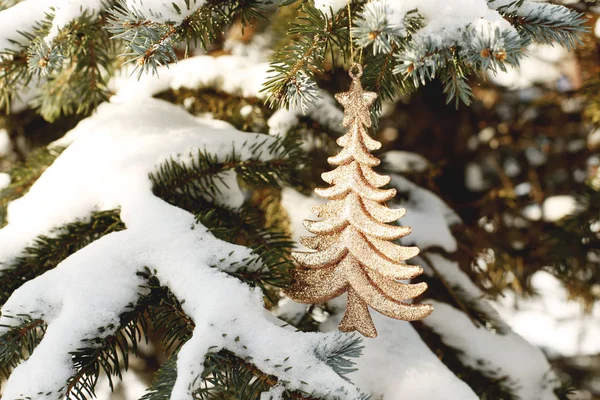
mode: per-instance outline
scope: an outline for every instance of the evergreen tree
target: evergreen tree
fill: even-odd
[[[11,0],[0,3],[0,169],[0,268],[0,377],[2,399],[88,399],[108,388],[122,391],[133,371],[145,389],[142,399],[395,399],[568,399],[572,383],[581,388],[587,381],[566,357],[550,363],[541,350],[515,333],[492,306],[500,295],[526,299],[534,294],[536,273],[548,273],[593,313],[599,278],[598,147],[592,136],[600,121],[597,90],[598,41],[588,28],[595,19],[593,5],[583,2],[566,6],[522,0],[382,0],[360,1],[327,0],[269,1],[261,0]],[[336,149],[336,138],[346,153],[364,163],[353,168],[369,183],[362,197],[376,194],[370,207],[405,207],[409,213],[384,209],[380,225],[400,219],[414,229],[385,224],[395,234],[367,239],[384,249],[373,267],[414,257],[415,264],[410,285],[398,282],[389,290],[413,291],[394,300],[414,299],[411,309],[436,310],[421,322],[398,321],[373,313],[378,339],[334,330],[346,311],[346,300],[317,299],[321,304],[306,306],[295,303],[303,284],[322,283],[304,269],[318,253],[291,253],[310,205],[328,219],[335,201],[362,201],[354,194],[339,200],[345,184],[336,175],[346,164],[323,176],[332,187],[319,191],[330,204],[310,195]],[[544,94],[527,101],[525,93],[500,89],[485,78],[520,68],[530,47],[549,44],[576,51],[584,84],[561,91],[539,88]],[[354,60],[363,66],[362,85],[373,94],[370,118],[361,114],[360,125],[347,120],[331,95],[347,89],[346,71]],[[533,218],[529,212],[568,192],[573,204],[560,218]],[[463,174],[475,170],[481,175],[478,188],[468,187]],[[502,136],[485,139],[485,124],[496,127]],[[375,157],[358,149],[374,151],[385,161],[377,173]],[[383,190],[383,175],[390,175],[392,189]],[[349,294],[348,305],[367,308]],[[321,250],[311,237],[303,244]],[[590,132],[590,144],[576,145]],[[531,162],[541,152],[547,161]],[[509,165],[525,166],[513,174]],[[369,282],[380,279],[369,270]]]

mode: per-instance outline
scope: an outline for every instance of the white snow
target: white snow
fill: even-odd
[[[192,89],[213,88],[234,95],[264,99],[266,94],[261,91],[268,76],[269,65],[267,61],[257,61],[257,54],[213,57],[205,55],[201,55],[182,60],[177,63],[159,67],[157,75],[144,75],[138,80],[136,75],[131,75],[123,70],[120,75],[112,79],[109,86],[116,93],[113,99],[132,101],[149,97],[171,89],[175,90],[183,88]],[[321,90],[318,101],[306,109],[306,115],[330,130],[338,131],[343,117],[343,112],[337,106],[333,97]],[[285,136],[289,130],[296,126],[302,113],[300,110],[282,110],[275,112],[267,122],[270,134],[277,136]]]
[[[542,212],[544,220],[551,222],[559,220],[575,212],[577,208],[577,203],[576,199],[572,196],[568,195],[560,195],[556,196],[552,196],[545,199],[542,206]]]
[[[482,167],[478,163],[471,162],[466,165],[465,174],[465,184],[468,189],[472,191],[482,191],[484,190],[489,186],[485,180]]]
[[[407,12],[416,9],[424,19],[424,26],[413,36],[416,41],[430,40],[440,46],[446,46],[462,41],[462,33],[467,29],[477,29],[481,35],[488,36],[496,28],[516,35],[515,29],[496,11],[490,8],[486,0],[455,0],[451,1],[441,0],[397,0],[389,3],[394,9],[389,18],[397,18],[401,20],[391,22],[400,25]]]
[[[15,50],[19,47],[9,41],[11,40],[19,42],[24,41],[24,37],[17,32],[29,32],[33,30],[35,23],[43,19],[45,14],[54,3],[47,0],[25,0],[7,9],[0,11],[0,50],[8,49]]]
[[[0,157],[6,156],[12,152],[12,146],[8,133],[9,132],[5,129],[0,129]]]
[[[299,123],[299,115],[296,111],[283,109],[279,109],[274,112],[267,122],[269,129],[269,133],[275,136],[284,136],[294,127]]]
[[[569,57],[569,53],[563,47],[539,44],[533,44],[528,47],[528,56],[519,61],[519,67],[508,66],[506,71],[497,71],[497,73],[488,73],[488,78],[494,83],[514,90],[528,88],[534,85],[542,85],[549,86],[556,85],[559,80],[563,75],[563,66],[566,65],[565,60]]]
[[[387,318],[379,313],[372,312],[373,319],[378,331],[377,340],[363,340],[364,348],[362,354],[356,361],[357,371],[349,374],[349,378],[365,392],[370,393],[374,399],[397,400],[409,399],[414,400],[445,400],[449,399],[474,400],[478,398],[469,386],[455,376],[437,357],[422,340],[410,323]],[[334,330],[341,319],[343,313],[337,313],[320,326],[324,330]],[[331,302],[341,308],[345,305],[346,297],[343,296]]]
[[[548,362],[541,351],[510,330],[504,334],[494,333],[483,327],[477,327],[469,320],[465,314],[448,304],[432,301],[435,311],[427,318],[423,322],[441,335],[444,343],[459,350],[457,354],[463,363],[493,378],[508,377],[508,384],[519,398],[530,400],[544,400],[557,399],[553,391],[560,383],[551,368]]]
[[[103,9],[103,0],[59,0],[55,5],[55,15],[52,21],[52,26],[48,35],[45,39],[49,44],[58,35],[59,31],[75,19],[82,15],[84,11],[91,13],[95,13]]]
[[[509,291],[494,304],[500,315],[515,332],[530,342],[542,348],[550,357],[561,356],[593,355],[600,353],[600,308],[600,304],[595,304],[589,314],[585,313],[580,303],[575,300],[571,299],[563,284],[555,277],[544,271],[538,271],[531,277],[531,285],[536,294],[531,297],[517,297],[514,293]]]
[[[392,172],[400,173],[413,172],[423,172],[428,168],[429,164],[428,160],[426,158],[419,154],[411,152],[394,150],[395,151],[388,151],[382,155],[382,162],[386,164],[386,169]]]
[[[542,208],[537,204],[529,204],[522,209],[521,214],[526,218],[533,221],[537,221],[541,220],[543,215]]]
[[[283,398],[283,394],[285,390],[285,386],[277,384],[279,385],[277,385],[273,386],[269,391],[261,393],[261,395],[260,400],[282,400]]]
[[[5,173],[0,173],[0,190],[1,190],[9,186],[11,182],[11,178],[9,174]]]
[[[179,299],[185,300],[182,308],[197,324],[193,336],[180,350],[178,361],[178,376],[171,399],[186,400],[197,384],[195,377],[202,372],[204,354],[224,347],[243,357],[251,357],[258,368],[285,381],[288,388],[308,390],[320,396],[358,397],[358,391],[317,358],[316,347],[339,340],[336,335],[314,333],[304,334],[279,327],[277,321],[264,310],[260,290],[254,289],[210,266],[231,269],[234,262],[243,267],[250,254],[250,249],[220,241],[194,221],[194,216],[155,197],[148,176],[162,160],[200,148],[221,156],[230,152],[234,142],[242,158],[250,158],[250,151],[242,151],[240,144],[268,140],[268,136],[243,133],[221,124],[204,124],[177,107],[158,100],[141,100],[134,103],[103,104],[93,116],[81,122],[69,137],[73,142],[46,171],[23,198],[11,204],[8,225],[0,231],[1,252],[0,260],[7,262],[37,235],[48,232],[53,226],[87,216],[93,211],[120,207],[122,219],[128,229],[107,235],[69,257],[52,270],[26,283],[14,292],[2,309],[0,324],[14,325],[17,321],[6,315],[28,314],[33,318],[41,318],[48,323],[45,337],[29,358],[15,369],[4,388],[4,398],[44,399],[47,392],[58,390],[73,372],[69,352],[81,347],[81,340],[97,336],[99,327],[118,323],[118,315],[143,292],[141,279],[134,273],[146,265],[155,271],[162,284],[168,286]],[[279,364],[294,366],[290,369],[278,368]],[[262,153],[260,159],[268,159],[269,154]]]
[[[249,117],[252,112],[253,112],[254,108],[252,105],[248,104],[243,106],[242,106],[239,111],[241,116],[245,118]]]
[[[332,10],[334,14],[339,11],[348,4],[348,0],[315,0],[314,3],[315,7],[320,10],[326,15],[330,15],[330,10]]]
[[[589,148],[593,148],[600,147],[600,128],[598,128],[589,133],[587,140]]]
[[[111,80],[110,86],[116,93],[115,98],[121,100],[132,100],[149,97],[164,91],[171,89],[175,90],[183,88],[190,89],[213,88],[232,94],[247,97],[262,97],[260,91],[267,76],[268,62],[252,63],[247,57],[237,56],[226,56],[216,57],[201,55],[182,60],[175,64],[159,67],[157,75],[144,75],[138,80],[136,75],[132,76],[125,71]]]
[[[400,175],[395,174],[391,174],[391,186],[396,188],[401,192],[407,192],[411,195],[408,201],[399,204],[395,203],[395,207],[401,206],[407,209],[407,214],[399,221],[403,225],[412,227],[411,234],[402,239],[402,244],[407,245],[414,243],[424,250],[432,246],[439,246],[449,252],[456,251],[457,247],[456,241],[452,235],[449,227],[454,224],[461,222],[456,213],[451,209],[438,197],[431,192],[418,186]]]
[[[18,46],[9,41],[12,40],[22,44],[26,39],[17,32],[31,33],[35,24],[43,20],[46,13],[50,12],[53,7],[55,10],[55,15],[50,32],[46,40],[50,41],[55,37],[59,30],[79,16],[85,11],[90,12],[96,12],[103,8],[102,0],[25,0],[9,8],[0,12],[0,50],[7,49],[17,50]]]
[[[175,0],[171,0],[167,1],[163,0],[126,0],[126,7],[130,10],[135,11],[148,19],[158,22],[168,22],[181,23],[183,19],[191,15],[205,3],[205,0]]]

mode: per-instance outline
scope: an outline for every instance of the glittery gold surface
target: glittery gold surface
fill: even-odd
[[[347,309],[339,327],[343,331],[358,331],[368,337],[376,337],[377,333],[370,314],[369,307],[391,318],[410,321],[424,318],[434,310],[431,305],[413,304],[402,302],[423,294],[427,287],[425,283],[411,284],[403,283],[396,280],[413,278],[423,272],[421,267],[402,263],[418,254],[419,248],[401,246],[390,242],[410,234],[411,228],[386,224],[397,220],[406,214],[404,209],[389,209],[384,203],[395,196],[396,189],[379,189],[389,183],[389,177],[377,174],[372,168],[381,162],[369,152],[381,148],[380,143],[369,137],[366,128],[371,126],[369,109],[378,95],[363,90],[359,79],[363,69],[355,63],[356,73],[351,72],[352,82],[350,91],[335,96],[345,109],[343,124],[349,131],[336,142],[343,148],[338,155],[328,158],[329,163],[338,167],[322,176],[331,187],[315,190],[316,194],[328,200],[325,204],[312,207],[312,211],[323,220],[303,222],[307,230],[317,236],[302,237],[300,242],[313,251],[292,253],[299,266],[294,273],[295,284],[285,292],[294,300],[309,304],[327,301],[344,293],[348,293]]]

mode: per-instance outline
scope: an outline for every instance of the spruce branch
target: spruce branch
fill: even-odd
[[[570,49],[574,48],[577,44],[581,44],[581,36],[589,30],[585,25],[586,20],[584,14],[575,11],[560,5],[539,3],[535,3],[531,1],[518,0],[512,1],[506,4],[496,6],[496,0],[488,0],[489,5],[497,10],[507,20],[516,27],[518,32],[523,38],[525,43],[536,42],[547,44],[551,44],[555,42]]]
[[[196,215],[196,221],[209,229],[219,239],[253,248],[254,257],[244,261],[244,265],[232,265],[227,273],[252,286],[258,286],[274,304],[279,296],[274,288],[288,287],[291,279],[288,271],[294,267],[289,255],[293,244],[288,235],[279,228],[266,226],[263,209],[275,200],[269,191],[264,192],[261,208],[249,202],[237,209],[221,204],[216,200],[221,193],[224,173],[234,171],[244,187],[255,191],[262,188],[273,190],[279,189],[282,183],[292,184],[297,179],[295,173],[303,158],[301,150],[293,139],[271,141],[262,141],[250,146],[243,144],[239,151],[234,148],[226,158],[219,158],[205,151],[199,150],[189,163],[184,163],[174,160],[169,160],[158,167],[158,171],[150,175],[154,193],[169,203],[185,209]],[[250,151],[253,156],[245,162],[240,156],[242,151]],[[270,159],[261,161],[261,154],[270,154]]]
[[[246,360],[225,349],[215,353],[210,353],[205,356],[203,374],[198,378],[203,380],[202,386],[193,393],[193,399],[204,400],[227,398],[246,399],[260,399],[262,393],[279,384],[286,385],[275,376],[264,373],[249,360]],[[333,350],[322,347],[317,349],[319,356],[323,359],[339,373],[347,373],[353,371],[351,367],[355,364],[349,359],[360,355],[361,339],[351,335],[346,335]],[[169,400],[177,374],[176,352],[158,371],[146,394],[142,398],[142,400]],[[287,400],[319,400],[307,392],[285,390],[282,397]],[[284,360],[280,368],[289,368]],[[366,400],[368,396],[362,396]]]
[[[72,254],[106,234],[124,229],[124,224],[120,221],[118,209],[93,213],[89,221],[69,223],[57,229],[54,236],[39,236],[33,244],[25,249],[22,255],[4,269],[0,270],[0,304],[4,304],[13,292],[26,282],[57,266],[63,260]]]
[[[346,50],[348,42],[348,18],[347,11],[341,12],[331,16],[327,16],[313,6],[305,2],[302,7],[302,15],[298,18],[298,22],[292,23],[287,35],[298,38],[294,42],[276,53],[273,57],[269,71],[271,75],[265,83],[262,91],[267,93],[267,103],[273,108],[294,108],[304,110],[318,98],[318,88],[315,81],[316,75],[324,73],[324,60],[328,53],[333,54],[334,49]]]
[[[31,319],[29,316],[19,315],[20,316],[11,317],[21,322],[17,325],[8,327],[0,325],[0,328],[8,328],[9,330],[0,337],[0,376],[7,378],[15,367],[23,360],[27,358],[33,351],[44,335],[45,327],[44,321]],[[9,315],[4,315],[5,318],[11,318]]]
[[[259,287],[272,304],[276,304],[279,298],[279,289],[287,287],[292,282],[289,271],[295,267],[289,255],[294,245],[288,234],[276,228],[265,228],[262,215],[250,205],[239,210],[235,210],[212,207],[196,215],[196,219],[220,239],[239,244],[252,248],[254,256],[243,261],[243,265],[233,264],[226,272],[253,287]]]
[[[270,141],[266,136],[264,141],[249,145],[245,142],[240,150],[249,151],[253,154],[249,160],[242,160],[237,149],[233,148],[231,153],[225,158],[219,158],[208,152],[200,149],[188,165],[172,159],[164,163],[159,167],[157,172],[151,174],[150,178],[154,184],[153,192],[162,199],[171,196],[177,191],[196,197],[202,193],[210,199],[220,194],[225,172],[232,171],[247,185],[253,187],[263,187],[267,186],[279,188],[281,182],[291,182],[295,171],[302,154],[297,143],[287,140]],[[271,159],[264,161],[260,159],[261,154],[272,154]]]
[[[122,40],[127,44],[128,52],[121,55],[135,64],[134,70],[140,78],[142,73],[158,74],[158,67],[178,60],[176,50],[180,45],[184,45],[187,53],[190,47],[201,47],[207,49],[216,38],[223,34],[226,26],[239,17],[243,26],[253,23],[257,19],[263,18],[260,10],[264,5],[261,0],[210,0],[179,21],[158,22],[153,19],[154,15],[147,15],[137,9],[128,7],[127,3],[123,1],[109,11],[109,23],[107,28],[114,38]],[[173,2],[173,9],[177,14],[181,14],[179,7]],[[188,4],[189,11],[192,5]]]
[[[29,48],[29,70],[31,74],[43,77],[39,96],[32,102],[33,107],[38,107],[42,116],[52,122],[61,115],[78,114],[87,114],[102,102],[107,100],[109,96],[108,81],[115,67],[116,43],[109,40],[108,32],[104,29],[105,19],[104,12],[99,15],[85,11],[79,17],[60,30],[49,45],[43,37],[38,37]],[[49,15],[48,27],[53,16]]]
[[[346,380],[350,381],[346,375],[355,371],[356,371],[354,359],[360,357],[364,348],[361,337],[355,334],[349,334],[338,332],[333,348],[328,348],[326,343],[316,349],[319,358],[323,359],[339,375]]]
[[[174,297],[168,288],[162,285],[149,268],[138,271],[138,275],[145,279],[146,283],[143,289],[146,293],[139,298],[135,304],[130,304],[127,310],[119,316],[119,326],[111,325],[99,328],[97,338],[86,339],[85,346],[71,353],[73,362],[76,372],[68,381],[62,394],[67,399],[86,400],[95,396],[94,391],[101,372],[108,378],[110,389],[114,389],[113,377],[122,379],[122,371],[128,370],[130,353],[136,354],[139,344],[143,341],[147,342],[151,326],[148,321],[152,321],[152,328],[155,332],[164,325],[160,325],[162,319],[154,319],[167,304],[171,306]],[[190,320],[180,308],[180,304],[176,302],[179,313],[168,312],[169,318],[177,319],[184,315],[183,321]],[[173,324],[168,324],[163,341],[176,333]],[[106,331],[114,333],[106,336]]]
[[[31,79],[31,75],[28,72],[28,51],[26,46],[16,41],[11,41],[17,49],[0,50],[0,109],[4,109],[5,113],[9,115],[12,102],[18,97],[21,89],[27,86]],[[33,41],[35,37],[30,34],[21,33],[27,42]]]
[[[388,20],[391,10],[386,2],[369,2],[357,16],[352,29],[352,33],[355,38],[355,42],[358,46],[363,47],[372,46],[373,55],[392,52],[392,47],[396,46],[405,38],[408,33],[403,23],[399,24]]]

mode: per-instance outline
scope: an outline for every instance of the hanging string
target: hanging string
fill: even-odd
[[[352,31],[352,21],[351,4],[351,0],[348,0],[347,6],[348,10],[348,22],[349,36],[350,42],[349,44],[351,56],[351,65],[355,65],[354,52],[354,47]]]
[[[355,51],[354,47],[354,43],[352,31],[352,15],[351,6],[352,0],[348,0],[347,6],[348,10],[348,24],[350,44],[351,61],[351,65],[354,65],[356,62],[354,56]],[[360,64],[362,64],[363,58],[363,47],[361,46],[359,51],[358,62]],[[367,3],[371,2],[371,0],[368,0]]]

